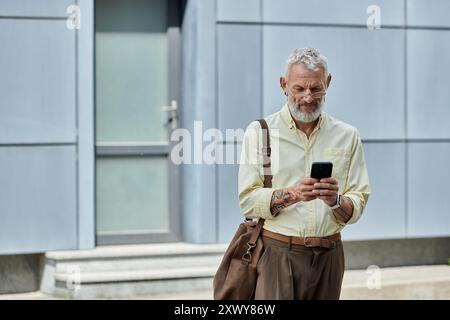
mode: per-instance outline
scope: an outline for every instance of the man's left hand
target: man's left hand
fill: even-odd
[[[336,204],[336,201],[339,188],[338,183],[336,179],[329,177],[331,178],[325,178],[314,184],[314,188],[312,191],[316,196],[319,199],[323,200],[328,206],[332,206]]]

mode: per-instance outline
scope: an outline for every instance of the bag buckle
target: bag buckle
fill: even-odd
[[[256,247],[256,243],[254,244],[252,244],[248,242],[247,245],[248,246],[247,251],[243,254],[242,259],[243,260],[249,262],[251,261],[252,255],[250,251],[255,247]]]
[[[271,147],[263,147],[262,150],[264,151],[265,155],[267,155],[269,158],[271,155]]]

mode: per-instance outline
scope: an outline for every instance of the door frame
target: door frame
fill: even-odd
[[[152,145],[129,145],[117,143],[97,143],[95,138],[95,158],[109,157],[114,156],[134,156],[138,155],[150,157],[155,156],[166,156],[168,163],[168,202],[169,218],[168,230],[153,230],[150,232],[136,232],[130,231],[97,233],[97,228],[95,228],[95,233],[96,245],[110,245],[151,243],[172,242],[181,241],[182,237],[181,230],[181,181],[182,175],[180,166],[173,163],[170,159],[170,152],[173,143],[169,138],[167,143],[152,143]],[[173,100],[177,101],[178,109],[178,123],[180,123],[181,95],[181,28],[182,20],[187,0],[167,0],[168,28],[167,34],[168,40],[168,89],[167,106]],[[169,137],[170,135],[170,124],[168,123]],[[94,173],[96,187],[96,173]],[[98,198],[95,195],[95,204]],[[94,39],[94,51],[96,46]],[[96,10],[95,4],[93,9]],[[94,34],[96,30],[94,26]]]

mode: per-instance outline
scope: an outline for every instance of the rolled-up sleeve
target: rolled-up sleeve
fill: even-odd
[[[264,188],[264,176],[262,166],[262,153],[261,149],[262,133],[259,122],[253,121],[247,128],[245,132],[242,144],[238,179],[239,201],[241,211],[244,216],[250,218],[258,217],[268,220],[274,218],[270,211],[270,205],[272,194],[275,189],[271,188]]]
[[[363,146],[360,137],[359,133],[356,129],[353,135],[352,152],[350,159],[346,188],[343,195],[351,199],[353,203],[353,213],[351,219],[345,224],[355,224],[360,218],[368,201],[370,193],[370,188],[368,174],[364,154]]]

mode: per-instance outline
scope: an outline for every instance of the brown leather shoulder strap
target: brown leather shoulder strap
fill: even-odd
[[[272,186],[271,163],[271,159],[270,134],[268,125],[264,118],[256,120],[259,122],[263,131],[263,143],[262,147],[263,161],[264,185],[265,188],[271,188]],[[252,244],[255,244],[262,230],[263,225],[265,220],[260,217],[249,242]]]
[[[263,160],[264,184],[265,189],[266,188],[271,188],[272,186],[271,163],[271,157],[270,134],[269,129],[267,123],[264,119],[257,119],[260,124],[263,131],[263,144],[262,148]]]

